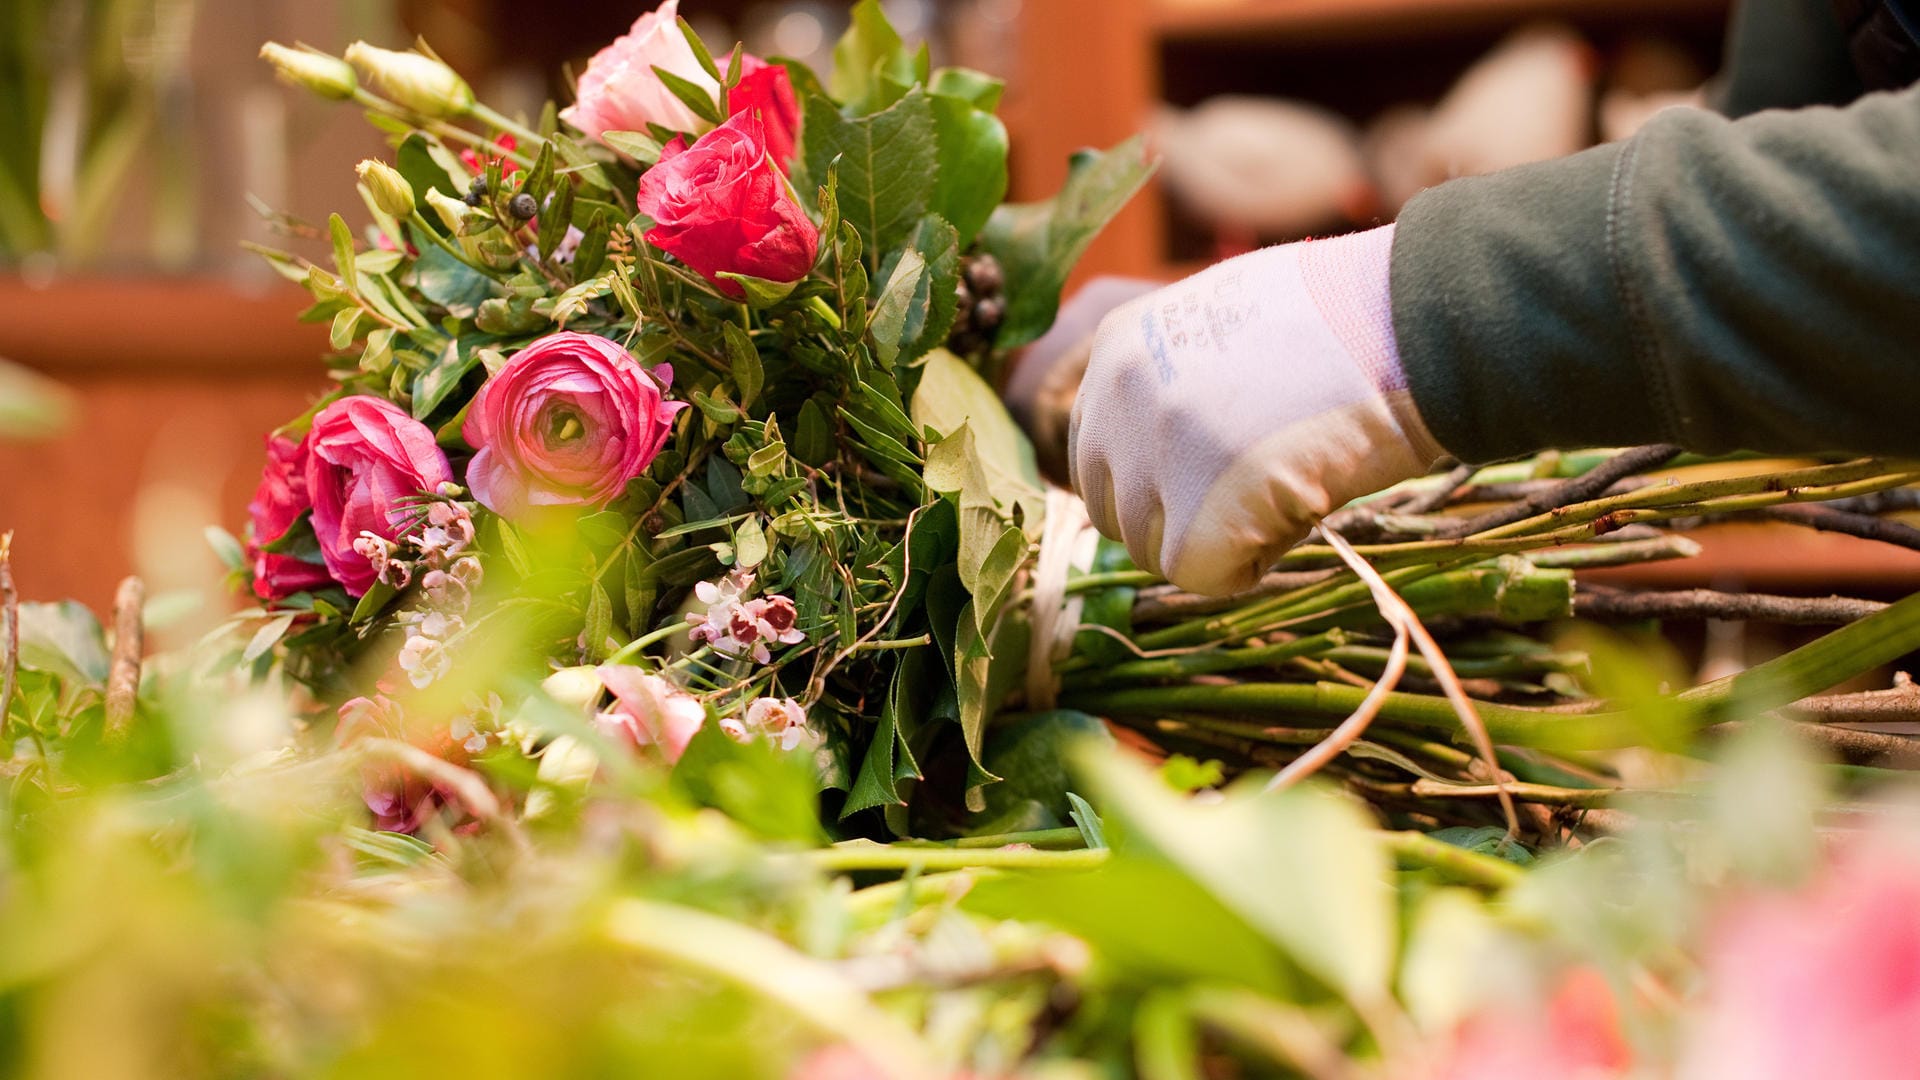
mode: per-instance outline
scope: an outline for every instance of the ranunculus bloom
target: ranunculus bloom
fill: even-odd
[[[305,443],[277,435],[268,437],[261,481],[249,506],[251,524],[247,554],[253,569],[253,590],[262,600],[279,600],[296,593],[331,585],[333,580],[325,567],[287,554],[263,551],[262,547],[283,537],[310,505],[304,469],[307,455]]]
[[[636,667],[620,665],[603,665],[597,669],[598,677],[615,699],[613,707],[598,714],[594,723],[602,732],[635,748],[657,746],[667,762],[677,762],[706,719],[705,708],[694,698],[660,676],[647,673]]]
[[[1920,863],[1895,843],[1866,843],[1847,853],[1814,884],[1796,893],[1752,896],[1737,903],[1719,922],[1705,957],[1705,1000],[1678,1074],[1684,1080],[1801,1080],[1818,1076],[1860,1080],[1906,1080],[1920,1075],[1920,1056],[1913,1041],[1920,1030]]]
[[[744,295],[739,286],[716,276],[723,271],[785,283],[798,281],[811,270],[818,248],[818,231],[796,199],[788,182],[769,157],[764,125],[756,112],[741,112],[688,147],[678,137],[666,147],[660,161],[641,177],[635,198],[636,208],[656,223],[645,235],[648,242],[676,256],[734,299]]]
[[[595,139],[609,131],[646,131],[650,122],[674,131],[701,132],[707,125],[653,73],[657,66],[717,96],[718,84],[701,66],[677,23],[678,0],[666,0],[657,10],[639,16],[628,33],[602,48],[590,61],[578,81],[576,102],[559,112],[560,118]]]
[[[1632,1063],[1631,1049],[1622,1035],[1612,992],[1598,971],[1577,969],[1569,973],[1544,1009],[1528,1012],[1487,1011],[1466,1019],[1455,1033],[1452,1043],[1427,1074],[1428,1080],[1512,1080],[1519,1077],[1552,1078],[1556,1080],[1609,1080],[1625,1076]]]
[[[463,435],[478,451],[468,467],[467,483],[480,503],[506,517],[520,516],[530,505],[602,506],[619,495],[631,479],[642,474],[667,442],[674,417],[686,404],[662,400],[661,387],[671,384],[672,368],[662,364],[649,373],[623,347],[604,337],[564,331],[540,339],[514,355],[503,369],[480,389],[464,422]]]
[[[768,63],[753,55],[742,55],[742,80],[730,91],[728,105],[731,115],[757,111],[764,126],[766,148],[772,158],[784,168],[792,161],[801,122],[801,113],[787,68]]]
[[[398,764],[369,761],[361,767],[362,799],[374,818],[375,828],[410,834],[445,805],[460,805],[452,793]],[[362,737],[387,738],[405,740],[444,760],[463,767],[470,763],[472,753],[445,727],[427,737],[409,736],[400,704],[381,692],[369,697],[356,697],[340,705],[335,733],[336,744],[346,747]]]
[[[315,416],[307,444],[306,483],[313,505],[312,521],[327,570],[354,596],[363,595],[376,579],[376,568],[354,548],[356,539],[365,531],[389,540],[397,538],[410,517],[419,512],[404,501],[453,480],[450,466],[430,429],[387,400],[364,395],[341,398]]]

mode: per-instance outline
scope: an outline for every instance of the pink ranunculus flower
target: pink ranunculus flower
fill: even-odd
[[[730,91],[728,106],[731,115],[752,111],[757,112],[764,126],[766,148],[773,160],[786,169],[793,159],[801,124],[801,113],[788,71],[784,66],[769,63],[751,55],[743,55],[741,81]]]
[[[341,398],[316,415],[307,443],[306,484],[313,503],[312,521],[326,567],[352,596],[363,595],[377,579],[376,567],[355,546],[364,531],[392,541],[420,511],[405,501],[453,481],[451,468],[432,431],[386,399],[362,395]]]
[[[252,591],[263,600],[276,601],[300,592],[329,586],[334,582],[326,567],[288,554],[263,550],[264,546],[282,538],[311,506],[305,475],[307,452],[306,443],[274,434],[266,439],[266,460],[259,485],[249,507],[250,526],[248,534],[247,557],[253,571]]]
[[[676,763],[706,720],[706,711],[699,701],[662,677],[626,665],[601,665],[596,674],[615,700],[613,707],[596,715],[595,726],[605,734],[634,748],[657,747],[667,762]]]
[[[1753,895],[1738,900],[1719,919],[1704,959],[1706,995],[1682,1057],[1681,1080],[1794,1080],[1823,1076],[1853,1080],[1910,1080],[1920,1076],[1920,1056],[1914,1041],[1920,1030],[1920,859],[1892,841],[1869,841],[1846,851],[1810,885],[1794,893]]]
[[[569,331],[549,335],[520,350],[477,394],[464,424],[463,435],[478,450],[467,469],[468,485],[478,502],[508,518],[520,516],[531,506],[603,506],[618,496],[630,480],[642,474],[667,442],[675,415],[687,404],[662,400],[662,389],[671,385],[672,367],[662,364],[649,372],[620,345],[606,338]]]
[[[784,283],[798,282],[811,271],[819,247],[819,231],[800,204],[788,180],[770,158],[766,125],[757,111],[739,113],[689,146],[678,136],[666,147],[659,162],[640,177],[635,197],[635,208],[655,222],[645,235],[647,242],[668,252],[711,281],[724,294],[739,300],[745,292],[737,283],[717,276],[724,272]]]
[[[602,48],[591,60],[578,80],[576,103],[560,111],[560,118],[591,137],[598,138],[608,131],[646,131],[650,122],[671,130],[699,133],[709,126],[671,91],[652,69],[659,67],[717,96],[718,84],[701,66],[678,24],[678,0],[666,0],[657,10],[640,15],[628,33]]]

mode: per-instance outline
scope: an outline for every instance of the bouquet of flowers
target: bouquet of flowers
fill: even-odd
[[[425,45],[403,53],[355,43],[343,58],[269,43],[262,53],[288,81],[360,107],[391,138],[392,160],[360,163],[364,226],[331,217],[332,265],[262,251],[315,297],[304,318],[330,324],[338,388],[271,437],[242,565],[265,609],[242,658],[284,670],[342,711],[342,733],[402,726],[417,702],[449,728],[433,738],[461,755],[538,749],[509,732],[495,690],[551,677],[589,708],[603,734],[670,762],[709,740],[759,741],[811,753],[823,789],[845,793],[840,815],[886,806],[899,813],[922,756],[963,745],[972,776],[953,779],[978,807],[990,642],[1042,528],[1046,501],[1031,450],[981,373],[1050,325],[1066,275],[1085,246],[1151,171],[1138,143],[1083,156],[1054,200],[1005,205],[1008,143],[995,80],[906,49],[873,0],[857,6],[827,82],[797,64],[710,53],[668,0],[587,64],[573,104],[526,125],[490,110]],[[399,796],[384,817],[406,823],[420,807]],[[444,704],[457,683],[473,707]]]
[[[695,797],[752,816],[728,770],[742,754],[775,754],[808,774],[835,834],[915,836],[1057,830],[1086,815],[1066,792],[1065,745],[1117,729],[1152,751],[1299,777],[1327,769],[1403,827],[1498,824],[1550,841],[1621,788],[1618,775],[1593,761],[1544,755],[1673,740],[1589,699],[1588,652],[1506,632],[1568,618],[1753,617],[1850,626],[1765,670],[1673,701],[1683,735],[1714,720],[1725,703],[1783,706],[1920,646],[1911,607],[1722,594],[1652,599],[1576,582],[1575,569],[1690,556],[1694,545],[1659,525],[1763,513],[1911,546],[1920,533],[1879,518],[1920,475],[1899,462],[1743,462],[1732,475],[1669,474],[1674,447],[1564,456],[1425,478],[1340,513],[1252,594],[1227,603],[1177,593],[1092,532],[1077,501],[1041,482],[1033,449],[992,390],[1009,353],[1048,329],[1073,261],[1152,170],[1137,142],[1082,156],[1053,200],[1005,205],[1007,146],[996,81],[908,50],[871,0],[857,6],[825,83],[800,65],[711,53],[666,2],[591,60],[572,105],[525,124],[488,109],[433,53],[353,45],[343,57],[269,44],[262,53],[292,83],[365,108],[394,151],[358,168],[366,225],[330,218],[331,266],[262,251],[316,298],[305,318],[330,324],[338,389],[272,437],[248,537],[228,554],[264,605],[242,619],[231,653],[262,675],[278,667],[339,715],[336,740],[400,737],[438,760],[480,765],[535,806],[625,757],[660,759]],[[373,775],[366,798],[382,826],[409,832],[459,801],[415,767]],[[1896,749],[1855,732],[1842,753],[1876,763]],[[1791,503],[1851,499],[1796,518]]]

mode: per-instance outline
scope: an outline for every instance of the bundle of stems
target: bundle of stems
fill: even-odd
[[[1920,550],[1920,531],[1892,516],[1920,505],[1920,464],[1871,458],[1831,461],[1685,458],[1672,446],[1574,454],[1426,477],[1340,511],[1250,592],[1228,601],[1196,596],[1138,571],[1093,572],[1068,582],[1075,594],[1134,589],[1126,625],[1095,629],[1103,644],[1058,664],[1059,703],[1102,716],[1158,751],[1219,760],[1231,769],[1286,770],[1332,738],[1343,751],[1314,766],[1376,804],[1397,827],[1500,824],[1505,800],[1519,804],[1518,826],[1542,839],[1562,839],[1619,820],[1605,808],[1630,792],[1606,752],[1640,744],[1686,753],[1767,714],[1780,717],[1859,776],[1920,765],[1920,743],[1856,726],[1920,720],[1920,692],[1902,678],[1892,690],[1809,698],[1920,650],[1920,594],[1890,603],[1863,597],[1769,595],[1730,588],[1660,591],[1589,582],[1582,571],[1695,556],[1702,549],[1685,531],[1706,522],[1766,520]],[[1586,653],[1562,643],[1569,619],[1622,623],[1722,620],[1822,627],[1824,636],[1733,676],[1629,704],[1594,695]],[[1440,652],[1414,657],[1397,637],[1390,611],[1363,577],[1368,568],[1416,614]],[[1476,753],[1475,727],[1485,728],[1492,753]],[[1342,562],[1343,535],[1364,566]],[[1452,681],[1472,704],[1448,700]]]

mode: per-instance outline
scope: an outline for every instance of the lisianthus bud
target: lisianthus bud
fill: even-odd
[[[382,49],[361,41],[349,46],[345,53],[346,59],[397,103],[416,112],[435,118],[460,117],[470,111],[474,103],[473,93],[465,81],[442,61],[416,52],[404,52]]]
[[[457,235],[465,221],[469,209],[464,202],[453,198],[436,189],[429,189],[425,197],[427,202],[434,210],[444,224]]]
[[[352,98],[357,88],[357,79],[353,68],[346,61],[313,50],[289,48],[273,42],[262,45],[259,55],[273,65],[278,76],[290,85],[301,86],[323,97],[339,100]]]
[[[375,159],[365,159],[356,167],[359,178],[367,187],[375,204],[385,213],[403,221],[409,219],[415,211],[416,206],[414,193],[410,184],[395,168]]]

